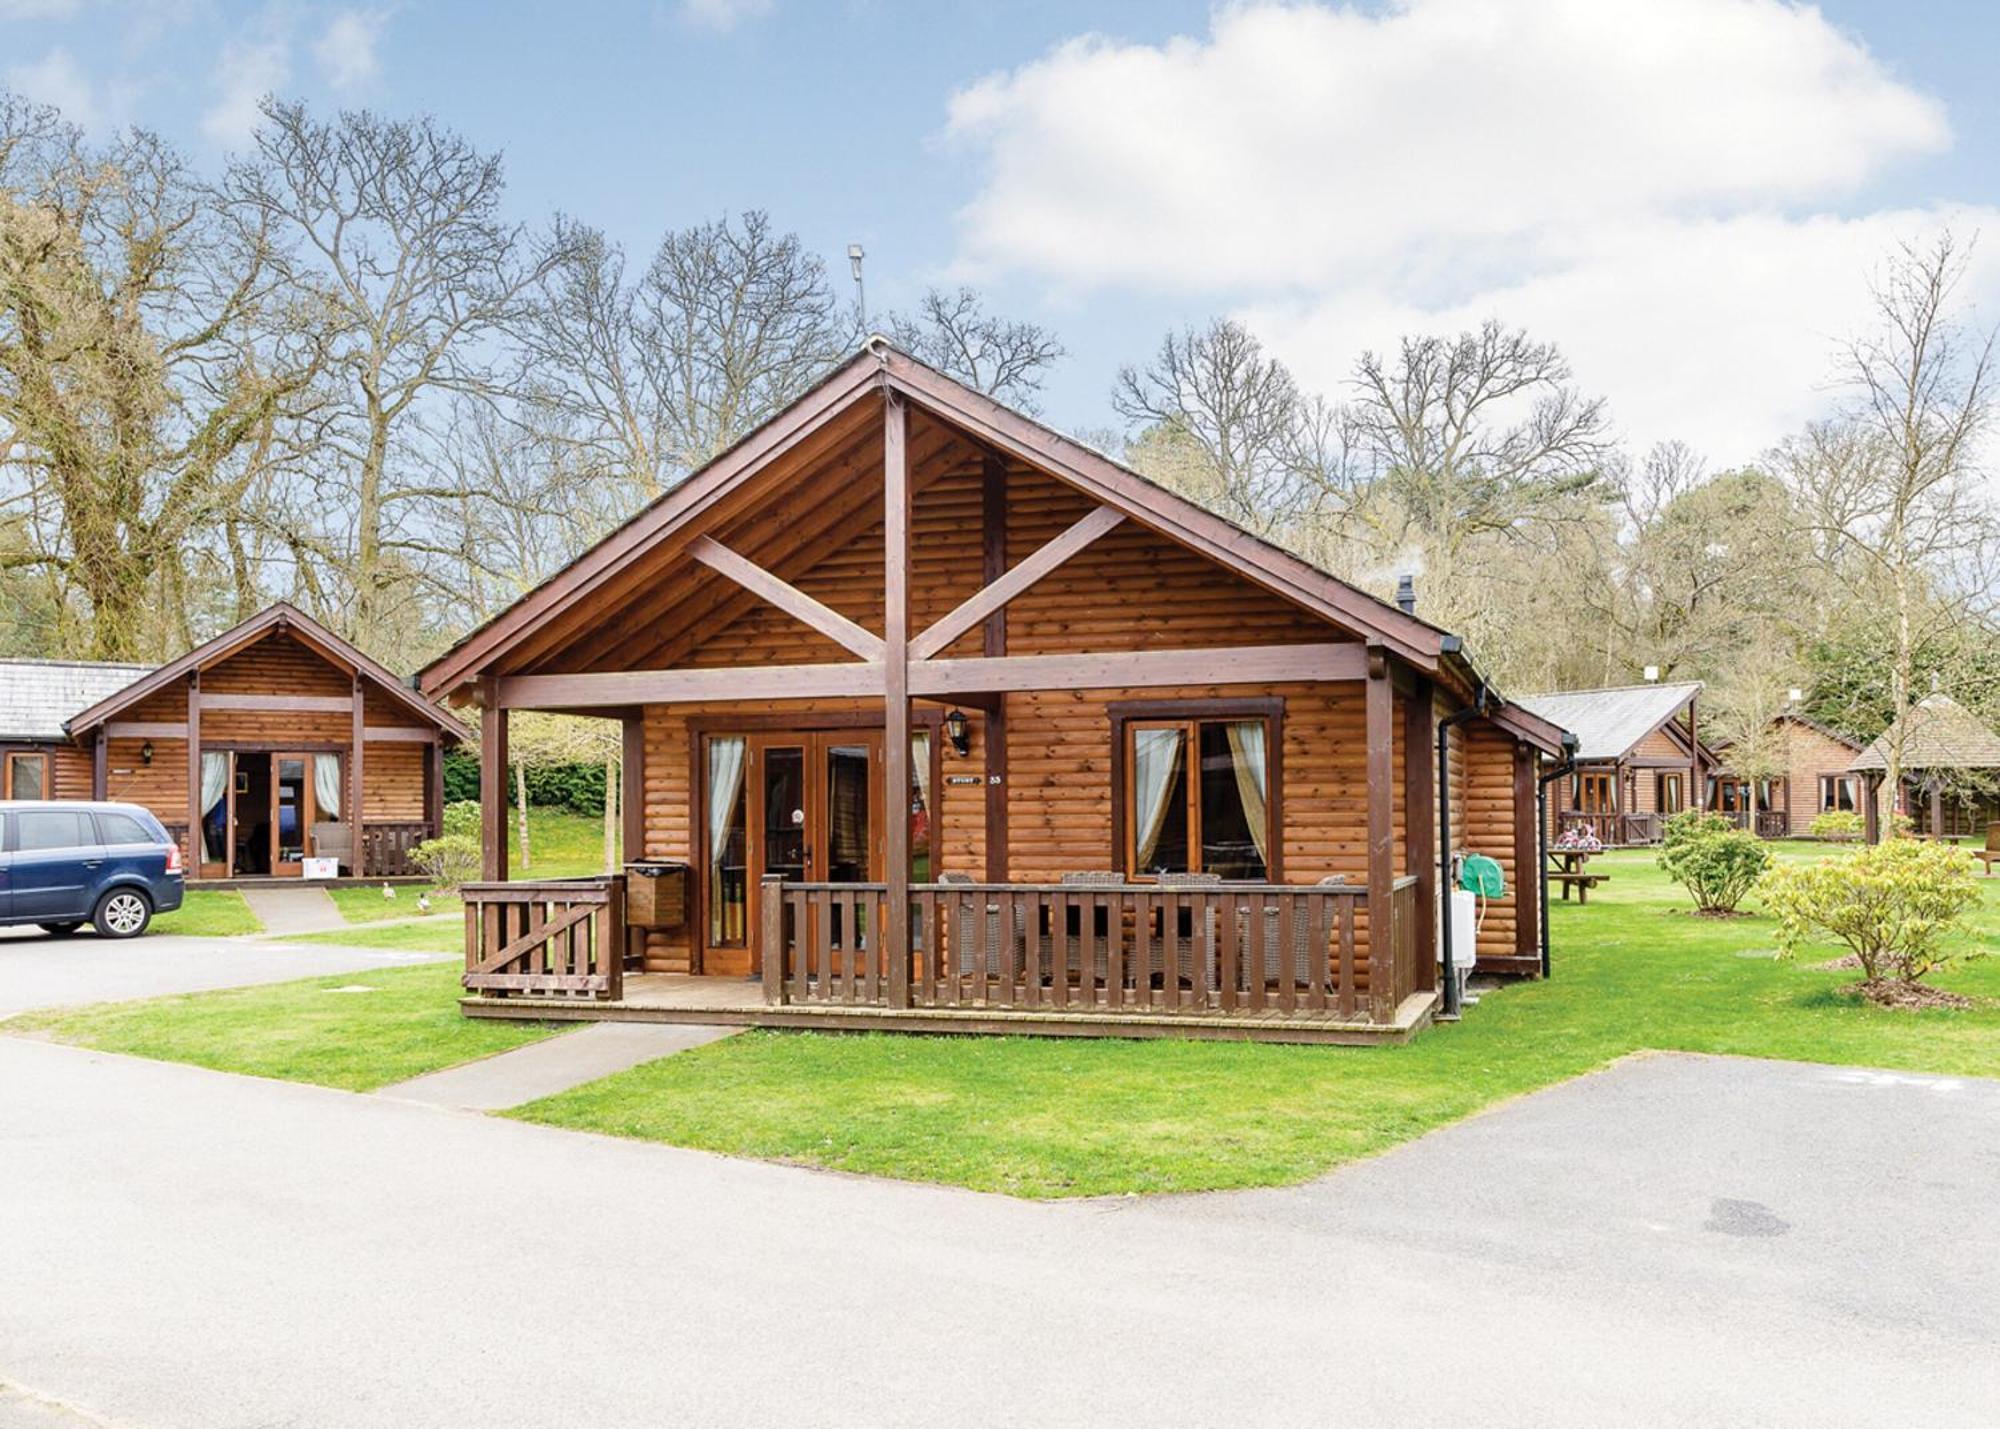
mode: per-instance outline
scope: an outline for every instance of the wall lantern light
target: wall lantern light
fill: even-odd
[[[944,721],[944,731],[955,754],[961,758],[969,754],[970,744],[969,724],[964,712],[954,707],[947,715]]]
[[[154,756],[154,745],[148,740],[143,743],[139,752],[143,764],[151,766]]]

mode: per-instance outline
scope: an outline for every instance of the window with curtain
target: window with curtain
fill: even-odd
[[[1200,872],[1235,881],[1264,881],[1270,877],[1270,720],[1262,714],[1237,718],[1133,721],[1127,728],[1123,751],[1126,836],[1125,870],[1129,876],[1146,877],[1167,873]]]
[[[1858,789],[1859,781],[1857,775],[1829,774],[1820,777],[1820,808],[1822,812],[1854,812],[1859,806]]]
[[[229,788],[230,757],[226,752],[204,751],[200,759],[201,797],[201,836],[203,861],[212,864],[226,864],[228,857],[229,811],[225,797]]]
[[[11,753],[5,759],[4,797],[21,800],[37,800],[51,797],[50,762],[48,755],[38,753]]]
[[[744,780],[745,740],[739,736],[711,737],[707,743],[707,786],[704,792],[707,823],[707,904],[709,920],[708,939],[711,946],[742,946],[747,933],[747,861]]]
[[[910,875],[913,882],[924,883],[932,881],[932,842],[931,740],[928,730],[917,730],[911,734],[910,769],[911,774],[909,839]]]

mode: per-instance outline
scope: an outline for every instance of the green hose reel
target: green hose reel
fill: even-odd
[[[1501,866],[1491,857],[1468,853],[1461,861],[1458,882],[1461,889],[1472,892],[1484,899],[1495,900],[1505,896],[1504,876]]]

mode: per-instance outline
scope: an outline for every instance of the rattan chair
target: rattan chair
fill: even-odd
[[[954,941],[983,914],[983,937],[985,972],[988,977],[1018,977],[1026,962],[1025,914],[1018,908],[1015,912],[1011,939],[1004,939],[1000,905],[985,894],[962,892],[949,895],[947,909]],[[961,872],[940,873],[937,881],[944,885],[971,885],[979,882],[972,875]]]
[[[1218,990],[1218,939],[1219,922],[1216,909],[1212,905],[1207,909],[1203,928],[1197,931],[1191,923],[1187,934],[1182,934],[1177,925],[1171,931],[1175,951],[1177,975],[1191,987],[1206,991]],[[1160,888],[1219,888],[1223,880],[1215,873],[1160,873],[1155,881]]]

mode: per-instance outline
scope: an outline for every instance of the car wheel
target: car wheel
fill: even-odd
[[[134,937],[144,932],[152,916],[151,902],[143,892],[133,888],[123,887],[113,889],[103,895],[97,904],[91,920],[100,936],[119,939]]]
[[[60,938],[69,936],[75,933],[81,924],[77,922],[59,922],[38,925],[50,936]]]

